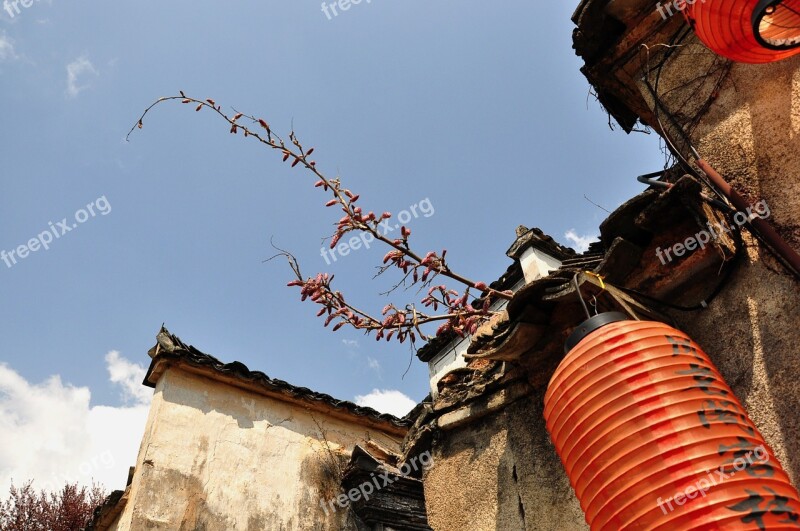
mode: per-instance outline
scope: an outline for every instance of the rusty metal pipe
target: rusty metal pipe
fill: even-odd
[[[771,225],[761,218],[756,217],[749,221],[757,233],[772,249],[793,272],[800,279],[800,256],[777,232]],[[704,160],[695,152],[696,163],[708,177],[719,191],[728,198],[728,199],[738,211],[745,212],[750,205],[743,197],[730,186],[721,174],[716,171],[708,162]]]

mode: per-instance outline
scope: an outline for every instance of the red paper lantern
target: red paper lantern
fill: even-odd
[[[800,497],[779,462],[707,355],[687,335],[662,323],[628,320],[620,313],[605,313],[584,322],[568,340],[569,351],[552,378],[545,396],[544,414],[548,430],[592,531],[649,530],[787,530],[800,528]]]
[[[690,4],[686,1],[685,15],[700,39],[713,51],[718,54],[738,62],[751,63],[768,63],[784,59],[800,53],[800,0],[696,0]]]

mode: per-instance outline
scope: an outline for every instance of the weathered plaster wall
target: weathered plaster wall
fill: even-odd
[[[588,529],[582,512],[545,429],[542,413],[543,391],[521,398],[505,408],[459,428],[443,431],[433,446],[434,466],[426,474],[424,479],[429,525],[437,531],[567,531]]]
[[[346,511],[340,508],[326,515],[319,502],[340,495],[340,471],[346,452],[370,439],[392,450],[399,450],[399,440],[362,425],[328,417],[324,414],[236,388],[210,379],[171,368],[164,373],[157,385],[139,455],[128,501],[115,529],[126,530],[156,529],[183,530],[327,530],[356,529]]]
[[[692,35],[665,65],[661,74],[659,92],[666,107],[683,122],[700,114],[700,118],[690,131],[692,142],[703,157],[725,176],[729,183],[753,204],[763,199],[767,201],[772,215],[768,220],[795,250],[800,251],[800,57],[769,65],[732,64],[728,74],[686,84],[704,75],[714,56]],[[680,326],[705,348],[734,390],[796,484],[800,485],[800,375],[800,347],[796,338],[800,325],[800,281],[793,277],[763,248],[745,233],[745,250],[736,271],[719,297],[712,302],[707,310],[692,313],[672,312]]]

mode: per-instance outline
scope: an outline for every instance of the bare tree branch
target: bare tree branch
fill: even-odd
[[[288,285],[300,287],[302,300],[310,299],[321,306],[317,316],[326,316],[325,326],[334,323],[333,330],[338,330],[346,325],[369,333],[375,331],[377,340],[397,338],[402,344],[405,340],[430,339],[419,327],[431,323],[442,323],[436,333],[454,332],[462,336],[474,333],[478,326],[492,315],[489,306],[492,300],[510,300],[512,292],[495,290],[484,283],[471,280],[453,271],[446,260],[446,249],[439,252],[431,251],[425,254],[415,252],[409,244],[410,230],[405,226],[400,226],[401,238],[387,238],[380,230],[380,225],[393,216],[388,211],[378,215],[371,211],[366,212],[357,203],[361,197],[343,186],[339,177],[331,179],[318,170],[316,162],[310,158],[315,148],[306,149],[292,129],[286,141],[273,131],[266,120],[236,111],[230,118],[213,99],[200,100],[188,97],[181,90],[180,95],[160,98],[145,109],[126,137],[126,141],[134,131],[143,127],[145,118],[158,104],[176,100],[193,105],[198,112],[207,108],[229,123],[231,135],[241,132],[246,139],[251,137],[270,149],[280,151],[284,162],[290,162],[292,167],[302,166],[317,178],[315,186],[331,193],[332,198],[326,203],[326,207],[338,206],[343,213],[331,238],[330,248],[335,248],[342,237],[351,232],[364,232],[392,248],[385,256],[376,277],[392,269],[401,270],[403,277],[387,294],[403,286],[410,287],[418,284],[421,289],[428,287],[428,293],[421,301],[422,307],[437,311],[441,305],[444,313],[437,315],[429,315],[412,304],[400,309],[389,303],[379,317],[361,310],[345,301],[344,296],[332,287],[333,276],[322,272],[313,277],[303,278],[298,261],[292,254],[273,245],[279,252],[269,260],[281,256],[286,258],[295,277]],[[443,285],[432,286],[433,280],[440,276],[455,280],[467,287],[462,294]],[[481,295],[482,305],[477,309],[468,303],[471,288]]]

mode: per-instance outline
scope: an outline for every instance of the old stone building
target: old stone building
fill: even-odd
[[[423,457],[405,466],[399,460],[400,445],[410,422],[272,378],[236,362],[226,364],[186,344],[163,328],[151,353],[152,361],[143,384],[155,389],[150,413],[138,457],[124,491],[116,491],[95,513],[92,529],[275,530],[307,529],[312,530],[427,530],[420,474],[430,463]]]

